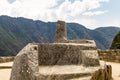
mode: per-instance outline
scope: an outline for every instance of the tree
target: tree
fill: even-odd
[[[112,42],[112,44],[110,48],[111,49],[120,49],[120,32],[118,32],[118,33],[115,37]]]

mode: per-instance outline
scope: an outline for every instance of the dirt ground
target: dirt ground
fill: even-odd
[[[120,63],[106,62],[106,64],[111,65],[112,65],[112,72],[113,74],[112,75],[114,80],[120,80]],[[9,80],[10,76],[11,69],[0,69],[0,80]],[[0,66],[12,66],[13,62],[8,62],[6,63],[0,63]]]
[[[0,80],[9,80],[10,76],[11,69],[0,69]],[[8,62],[6,63],[0,63],[0,67],[3,66],[12,66],[13,64],[13,62]]]

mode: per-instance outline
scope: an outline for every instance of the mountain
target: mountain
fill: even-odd
[[[109,27],[100,27],[100,28],[95,29],[95,31],[99,32],[101,35],[100,35],[102,39],[101,40],[97,38],[97,39],[95,39],[95,41],[98,41],[97,45],[98,44],[98,47],[102,49],[109,49],[111,45],[112,42],[115,35],[120,31],[120,28],[117,27],[109,26]],[[99,45],[99,42],[100,42],[100,45]],[[98,35],[99,36],[99,35]],[[100,46],[101,45],[101,46]]]
[[[12,55],[16,55],[23,47],[29,43],[35,43],[33,42],[40,43],[50,43],[54,41],[54,38],[56,26],[56,22],[44,22],[37,20],[35,21],[31,19],[28,19],[20,17],[16,18],[5,16],[0,16],[0,55],[3,56]],[[116,27],[101,27],[94,30],[87,29],[86,27],[80,24],[74,23],[67,23],[67,30],[68,38],[71,39],[94,39],[96,42],[98,48],[101,49],[108,49],[110,46],[113,38],[120,30],[120,28]]]
[[[111,49],[120,49],[120,32],[118,32],[118,33],[114,38],[112,42],[112,44],[110,48]]]

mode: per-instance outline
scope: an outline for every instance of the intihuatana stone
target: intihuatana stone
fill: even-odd
[[[101,66],[99,60],[99,58],[95,42],[93,41],[95,40],[67,40],[66,27],[66,23],[62,21],[58,21],[57,24],[57,28],[56,32],[55,41],[54,43],[38,43],[34,44],[34,43],[29,44],[19,52],[17,56],[15,58],[11,74],[11,76],[10,80],[109,80],[113,77],[111,77],[112,73],[111,70],[111,66],[106,66],[108,65]]]

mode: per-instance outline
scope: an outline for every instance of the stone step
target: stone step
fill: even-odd
[[[78,40],[69,40],[65,41],[68,43],[72,43],[83,44],[89,44],[87,43],[92,44],[95,46],[95,41],[93,40],[89,40],[82,39]]]
[[[39,79],[48,80],[77,80],[84,79],[82,80],[86,79],[87,80],[86,76],[87,77],[92,75],[91,74],[95,72],[96,69],[97,71],[98,67],[93,67],[95,68],[92,67],[86,68],[82,66],[72,65],[65,65],[63,66],[39,66]]]
[[[68,80],[90,80],[91,78],[91,76],[85,76],[83,77],[82,77],[70,79]]]
[[[53,75],[55,74],[47,75],[40,75],[38,80],[82,80],[80,79],[85,80],[83,79],[88,80],[91,78],[87,79],[89,78],[86,78],[92,74],[86,73],[84,74],[59,74]]]

